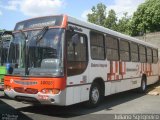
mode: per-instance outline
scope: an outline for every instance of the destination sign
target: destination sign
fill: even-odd
[[[62,24],[63,16],[47,16],[49,17],[44,17],[31,19],[17,23],[14,30],[16,31],[17,30],[27,29],[32,28],[38,28],[48,26],[60,26]]]

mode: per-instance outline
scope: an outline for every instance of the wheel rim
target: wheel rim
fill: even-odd
[[[96,104],[98,102],[99,98],[99,91],[97,87],[94,87],[92,90],[91,98],[94,104]]]
[[[142,83],[142,89],[144,92],[146,88],[146,84],[144,80]]]

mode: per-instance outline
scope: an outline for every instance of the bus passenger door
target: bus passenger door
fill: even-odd
[[[67,88],[67,95],[68,93],[70,97],[68,98],[67,102],[69,102],[68,104],[78,103],[84,101],[88,99],[88,95],[84,96],[86,95],[85,94],[87,89],[85,85],[87,83],[88,75],[87,67],[88,63],[88,49],[87,45],[88,45],[87,41],[87,37],[85,34],[77,32],[70,31],[68,30],[66,34],[67,48],[67,86],[71,86]],[[69,103],[72,101],[74,103]],[[87,98],[85,97],[87,96]]]

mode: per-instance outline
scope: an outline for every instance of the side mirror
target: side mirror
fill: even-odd
[[[80,40],[80,36],[78,34],[74,34],[72,37],[72,43],[75,47],[79,42]]]

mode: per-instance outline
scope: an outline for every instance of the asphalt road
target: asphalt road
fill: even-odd
[[[66,119],[81,120],[104,120],[121,119],[116,116],[119,115],[124,115],[120,118],[127,114],[128,115],[128,119],[132,118],[133,120],[133,115],[145,115],[147,114],[152,115],[159,114],[155,116],[154,120],[158,119],[159,120],[160,118],[160,96],[153,96],[144,94],[140,94],[133,92],[135,91],[130,91],[117,94],[105,97],[104,102],[101,103],[99,107],[90,109],[83,106],[83,104],[78,104],[66,107],[52,106],[32,106],[32,105],[19,102],[5,98],[2,91],[0,91],[0,120],[11,120],[9,119],[16,120],[52,120],[62,120]],[[144,116],[139,116],[144,119]],[[145,119],[148,120],[150,119]]]

